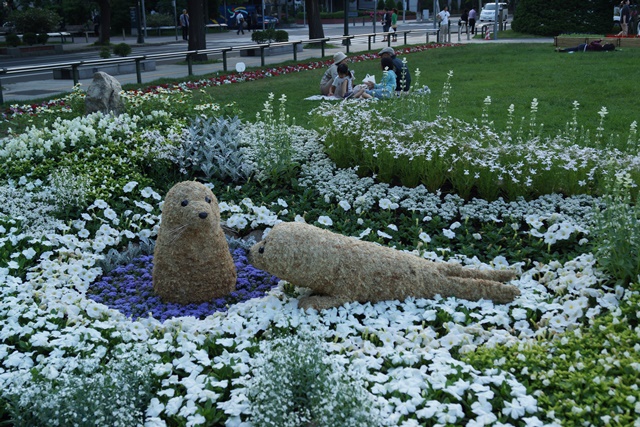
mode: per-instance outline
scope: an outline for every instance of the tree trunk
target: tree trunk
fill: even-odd
[[[188,49],[189,51],[206,49],[206,45],[205,20],[203,0],[187,0],[187,9],[189,16],[189,32]],[[208,59],[206,54],[191,55],[192,61],[205,61]]]
[[[110,44],[110,37],[111,15],[111,0],[99,0],[100,18],[99,37],[98,44],[106,46]]]
[[[319,2],[316,0],[305,0],[305,4],[307,13],[307,17],[309,28],[309,39],[324,38],[324,33],[322,23],[320,17],[320,11]]]

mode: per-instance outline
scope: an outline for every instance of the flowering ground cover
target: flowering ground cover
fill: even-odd
[[[188,105],[188,91],[127,97],[126,113],[116,117],[93,114],[82,118],[73,109],[81,95],[77,93],[64,102],[67,113],[44,113],[38,125],[0,140],[2,183],[0,190],[0,383],[3,421],[19,426],[48,425],[242,426],[629,425],[638,425],[640,329],[638,325],[638,212],[633,202],[635,168],[611,171],[604,165],[593,166],[599,183],[571,196],[550,191],[491,200],[460,195],[448,188],[430,189],[416,181],[411,187],[379,180],[372,165],[339,165],[330,157],[333,140],[314,119],[295,126],[286,109],[286,97],[268,97],[258,119],[244,122],[233,116],[235,106],[209,102]],[[266,231],[280,221],[304,221],[356,238],[387,245],[428,259],[473,267],[516,270],[521,296],[508,305],[443,298],[349,304],[320,312],[297,309],[297,298],[309,291],[279,282],[247,265],[243,253],[254,230]],[[147,291],[153,242],[161,219],[162,195],[177,181],[197,178],[207,183],[219,200],[222,220],[241,237],[230,239],[239,273],[239,293],[205,307],[165,307]],[[444,131],[423,134],[425,146],[462,137]],[[464,123],[468,137],[486,134],[482,123]],[[633,166],[635,140],[624,153]],[[574,143],[597,139],[581,133]],[[372,145],[385,140],[362,134]],[[388,103],[386,111],[406,105]],[[366,107],[347,114],[366,114]],[[431,123],[416,123],[417,130]]]

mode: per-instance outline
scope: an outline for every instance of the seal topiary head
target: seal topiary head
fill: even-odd
[[[164,226],[173,229],[173,227],[182,227],[186,229],[190,229],[201,230],[209,228],[220,228],[220,214],[217,199],[210,189],[198,182],[194,181],[185,181],[174,185],[167,194],[162,209],[162,222]]]

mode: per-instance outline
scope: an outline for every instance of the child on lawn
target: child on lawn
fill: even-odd
[[[351,96],[353,92],[353,73],[349,70],[347,65],[341,62],[337,67],[338,76],[335,78],[330,90],[328,96],[334,96],[338,98],[347,98]]]

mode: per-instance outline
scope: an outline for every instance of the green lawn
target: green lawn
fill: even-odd
[[[633,115],[635,81],[632,77],[636,71],[640,50],[628,49],[612,52],[596,52],[569,54],[555,52],[553,46],[545,44],[524,44],[516,43],[500,44],[486,43],[436,49],[405,55],[411,70],[421,69],[420,83],[428,85],[432,89],[431,104],[435,115],[447,72],[453,71],[449,113],[453,116],[468,121],[479,118],[486,98],[491,97],[490,119],[500,125],[504,123],[509,105],[515,104],[515,118],[528,114],[532,100],[537,98],[539,105],[537,120],[548,128],[562,128],[570,118],[573,101],[580,102],[579,122],[595,127],[599,117],[596,113],[605,106],[609,113],[606,120],[609,129],[627,131],[631,122],[637,118]],[[315,93],[323,70],[310,70],[291,75],[278,76],[245,84],[225,85],[206,89],[219,102],[237,101],[245,118],[253,118],[261,109],[267,93],[286,94],[289,112],[300,120],[319,103],[303,100]],[[378,60],[368,60],[349,64],[359,78],[369,73],[380,74]]]

